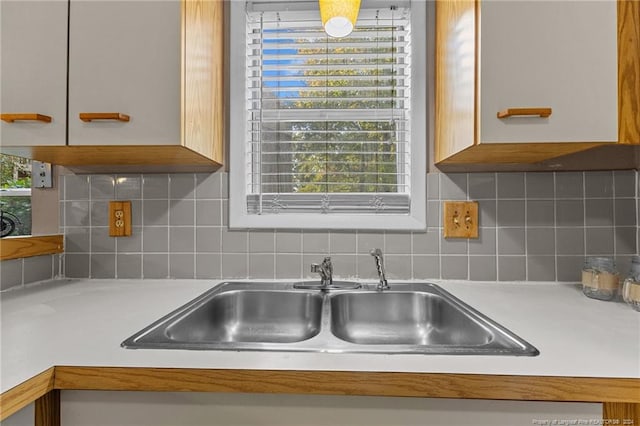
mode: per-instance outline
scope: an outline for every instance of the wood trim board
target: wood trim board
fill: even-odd
[[[640,379],[626,378],[559,377],[434,373],[366,372],[289,370],[192,369],[177,368],[55,366],[0,395],[0,421],[53,390],[103,390],[177,392],[271,393],[286,394],[345,395],[438,398],[573,402],[605,402],[605,415],[618,416],[632,415],[639,425]],[[55,399],[39,400],[40,407],[46,418],[56,416],[55,401],[56,395],[51,395]],[[56,425],[47,420],[41,425]]]
[[[48,236],[29,236],[5,237],[0,240],[0,260],[7,260],[41,255],[62,253],[64,250],[63,239],[63,235],[50,235]]]
[[[619,144],[640,144],[640,54],[633,54],[640,51],[640,2],[636,0],[618,0],[618,71],[619,77],[618,81],[619,111]]]
[[[54,389],[54,374],[55,368],[52,367],[1,394],[0,395],[0,422],[49,392]]]
[[[55,389],[154,391],[232,392],[253,393],[275,393],[415,397],[514,400],[579,402],[613,402],[640,403],[640,379],[494,375],[472,374],[377,372],[368,372],[284,370],[190,369],[122,367],[74,367],[56,366]]]
[[[34,422],[35,426],[60,426],[61,422],[60,413],[60,390],[52,390],[47,393],[35,401],[35,407]]]

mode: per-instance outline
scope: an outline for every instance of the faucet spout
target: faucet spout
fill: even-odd
[[[320,274],[322,288],[329,288],[333,283],[333,279],[332,275],[333,273],[333,269],[331,261],[331,257],[326,256],[321,264],[317,264],[315,263],[311,264],[311,272],[315,272]]]
[[[377,291],[382,291],[390,289],[386,278],[384,265],[382,252],[380,248],[375,248],[370,250],[370,255],[374,256],[376,267],[378,274],[379,278],[379,282],[377,287]]]

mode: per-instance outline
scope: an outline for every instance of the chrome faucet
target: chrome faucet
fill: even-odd
[[[376,267],[378,274],[379,278],[379,282],[377,287],[377,291],[382,291],[390,289],[385,274],[382,252],[380,248],[375,248],[370,250],[370,255],[374,256]]]
[[[333,273],[333,269],[331,261],[331,257],[326,256],[321,264],[313,263],[311,265],[311,272],[316,272],[320,274],[321,280],[321,286],[324,290],[324,288],[329,288],[333,283],[333,279],[332,275]]]

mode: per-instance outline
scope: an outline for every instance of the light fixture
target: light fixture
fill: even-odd
[[[338,38],[347,36],[351,33],[357,20],[361,0],[319,0],[319,5],[322,23],[326,33],[330,36]]]

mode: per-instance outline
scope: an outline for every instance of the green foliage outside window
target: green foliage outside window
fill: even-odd
[[[0,206],[3,211],[15,215],[19,221],[16,225],[16,230],[10,235],[27,235],[31,234],[31,196],[5,196],[1,190],[5,190],[4,193],[10,193],[7,190],[15,188],[31,188],[31,160],[2,154],[0,156]]]
[[[263,127],[271,134],[279,134],[278,144],[271,150],[262,153],[269,159],[278,163],[277,183],[264,178],[263,183],[269,192],[398,192],[398,157],[396,135],[399,130],[397,121],[377,121],[357,120],[301,121],[281,122]],[[273,109],[290,110],[358,110],[389,109],[395,107],[396,85],[395,71],[392,65],[394,48],[320,47],[297,50],[299,55],[305,55],[304,72],[305,89],[300,89],[296,97],[280,99],[276,96],[267,101]],[[313,68],[318,65],[356,65],[351,68]],[[382,55],[378,58],[370,58],[372,53]],[[343,59],[345,54],[353,54],[351,58]],[[330,55],[344,55],[334,59]],[[390,41],[382,38],[377,41]]]

